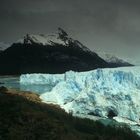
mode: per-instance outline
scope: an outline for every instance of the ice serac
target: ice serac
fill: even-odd
[[[91,71],[85,72],[79,72],[81,73],[70,71],[63,74],[57,74],[53,75],[47,74],[33,74],[21,75],[20,80],[21,84],[42,84],[51,85],[51,90],[45,93],[40,96],[43,102],[57,104],[64,108],[68,112],[72,112],[76,115],[93,116],[101,117],[106,118],[113,118],[119,122],[127,123],[133,125],[138,125],[140,118],[140,67],[127,67],[107,69],[99,69]]]

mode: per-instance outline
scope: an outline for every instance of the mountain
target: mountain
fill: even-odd
[[[92,119],[110,118],[115,120],[118,122],[124,123],[130,126],[132,130],[135,130],[140,135],[140,115],[139,117],[140,109],[140,67],[131,67],[111,68],[99,69],[86,72],[79,72],[81,73],[71,71],[61,74],[49,75],[51,74],[38,74],[22,75],[20,78],[20,85],[39,84],[49,85],[50,90],[40,96],[43,101],[44,102],[58,105],[66,111],[71,113],[76,116],[85,117]]]
[[[26,44],[37,44],[45,46],[50,46],[54,47],[56,45],[62,45],[62,47],[76,47],[83,50],[83,51],[88,52],[93,54],[94,53],[90,51],[90,50],[77,40],[75,40],[68,36],[68,35],[63,29],[59,28],[58,27],[58,32],[54,34],[50,35],[51,34],[47,35],[42,34],[36,35],[30,34],[32,35],[27,34],[23,39],[19,39],[17,42],[17,43]]]
[[[0,51],[4,51],[5,50],[9,47],[10,47],[10,45],[2,42],[0,42]]]
[[[105,53],[103,52],[97,52],[98,55],[107,62],[111,65],[114,66],[112,65],[117,66],[121,66],[119,67],[124,66],[129,66],[133,65],[128,62],[114,55]]]
[[[55,43],[63,45],[65,45],[69,44],[69,40],[73,41],[73,42],[75,41],[71,38],[68,38],[68,35],[64,30],[60,29],[59,29],[61,33],[52,35],[42,35],[44,34],[36,35],[28,35],[23,38],[25,39],[21,39],[16,42],[23,43],[24,43],[24,40],[30,44],[34,43],[38,44],[47,45],[53,45]],[[98,55],[100,57],[107,62],[112,66],[114,65],[115,66],[132,66],[131,64],[127,62],[122,59],[115,56],[111,54],[109,54],[102,52],[96,52]],[[78,41],[75,42],[78,44],[78,48],[79,47],[85,51],[90,52],[88,53],[92,53],[91,50],[86,47],[81,43]],[[65,34],[67,37],[65,40],[64,42],[64,40],[60,38],[60,34]]]
[[[27,34],[24,38],[19,40],[10,47],[0,54],[0,64],[1,68],[0,70],[0,74],[12,74],[33,73],[63,73],[70,70],[79,71],[85,71],[92,70],[98,68],[112,67],[121,66],[119,65],[110,64],[100,57],[99,57],[97,53],[91,51],[81,43],[77,40],[75,40],[68,36],[68,35],[63,29],[59,28],[58,29],[58,33],[50,35],[31,35]]]
[[[108,63],[106,62],[96,54],[97,53],[92,52],[78,41],[73,39],[68,36],[66,32],[59,28],[58,33],[53,35],[27,35],[21,40],[15,43],[10,47],[0,54],[0,66],[1,64],[0,74],[11,74],[32,73],[61,73],[65,72],[69,70],[80,71],[84,71],[93,69],[101,67],[108,67]]]

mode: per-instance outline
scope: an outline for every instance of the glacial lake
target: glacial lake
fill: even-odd
[[[38,94],[42,94],[46,92],[51,90],[53,88],[49,85],[43,84],[39,84],[25,85],[20,84],[20,77],[16,76],[0,76],[0,86],[4,86],[8,88],[12,88],[25,91],[29,91],[34,92]]]

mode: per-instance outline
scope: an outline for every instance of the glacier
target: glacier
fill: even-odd
[[[67,112],[71,112],[74,116],[84,116],[90,118],[107,118],[111,117],[118,122],[125,123],[131,126],[135,126],[135,129],[140,130],[140,127],[138,127],[140,124],[140,66],[135,66],[133,67],[109,68],[102,69],[98,69],[86,72],[79,72],[69,71],[63,74],[25,74],[20,76],[20,84],[26,85],[33,84],[43,84],[50,85],[50,90],[40,95],[43,102],[60,105],[59,106]]]

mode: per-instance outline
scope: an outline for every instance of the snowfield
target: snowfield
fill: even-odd
[[[4,51],[5,50],[9,47],[10,47],[10,44],[4,43],[5,42],[0,42],[0,51]]]
[[[91,119],[93,116],[98,117],[104,118],[113,117],[116,121],[126,123],[130,125],[134,125],[136,127],[137,131],[139,127],[136,126],[140,125],[140,67],[134,67],[128,67],[100,69],[95,70],[86,72],[79,72],[81,73],[70,71],[63,74],[31,74],[21,75],[20,79],[20,83],[25,85],[28,84],[45,84],[51,86],[51,90],[45,93],[40,96],[43,102],[56,104],[59,105],[68,112],[71,112],[75,115],[91,116]]]
[[[51,44],[56,43],[60,44],[65,45],[64,40],[63,42],[60,38],[59,40],[59,35],[58,34],[54,34],[50,35],[49,34],[47,35],[41,34],[37,35],[33,34],[29,34],[31,35],[28,35],[29,40],[30,39],[28,42],[29,44],[33,44],[31,43],[34,42],[38,44],[49,45],[53,45]],[[19,43],[24,43],[24,39],[20,39],[16,42]],[[30,42],[31,39],[32,42]]]

